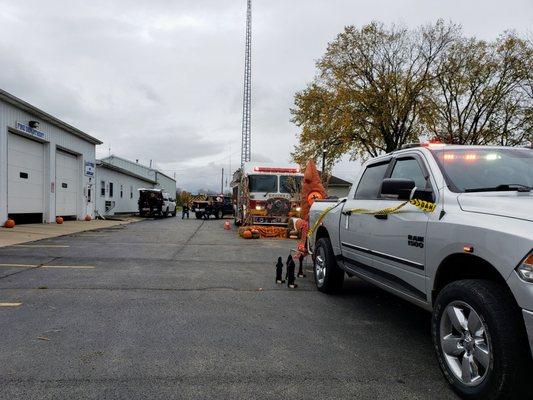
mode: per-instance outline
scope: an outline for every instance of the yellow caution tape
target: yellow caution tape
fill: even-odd
[[[336,207],[342,203],[337,203],[335,206],[331,206],[322,211],[313,225],[308,231],[307,236],[309,238],[311,237],[313,233],[318,227],[329,211]]]
[[[436,207],[436,203],[426,201],[417,199],[411,199],[393,207],[390,207],[378,210],[373,210],[358,208],[354,209],[350,209],[343,211],[346,214],[360,214],[379,215],[383,215],[392,214],[397,212],[408,204],[410,204],[418,208],[424,212],[433,212]]]
[[[380,215],[384,215],[393,214],[397,212],[408,204],[410,204],[418,208],[424,212],[433,212],[437,206],[436,203],[431,202],[417,199],[411,199],[393,207],[390,207],[378,210],[372,210],[360,208],[350,209],[342,211],[345,214],[357,214]],[[340,204],[339,202],[336,206],[329,207],[322,211],[313,225],[308,231],[307,236],[310,238],[321,223],[327,214],[327,213]]]

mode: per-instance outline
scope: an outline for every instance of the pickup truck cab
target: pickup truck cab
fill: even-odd
[[[342,287],[345,275],[359,277],[432,312],[432,336],[439,365],[446,379],[460,396],[473,399],[530,398],[531,392],[523,397],[528,383],[525,377],[531,372],[531,352],[533,348],[533,150],[524,148],[434,145],[411,147],[375,158],[364,164],[347,198],[340,201],[316,201],[310,211],[311,234],[307,242],[313,257],[315,281],[320,292],[332,293]]]
[[[230,196],[207,196],[205,200],[197,200],[193,201],[192,208],[194,212],[197,219],[208,218],[212,215],[217,219],[222,219],[226,215],[233,215],[234,209]]]

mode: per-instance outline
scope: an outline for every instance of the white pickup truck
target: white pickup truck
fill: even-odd
[[[432,145],[427,146],[417,145],[370,160],[364,165],[347,198],[340,201],[316,201],[310,210],[311,234],[307,242],[313,257],[315,281],[320,292],[332,293],[341,288],[345,275],[358,277],[374,284],[432,312],[432,334],[438,362],[446,379],[461,397],[472,399],[533,398],[533,391],[527,378],[531,375],[533,342],[533,150],[524,148]]]

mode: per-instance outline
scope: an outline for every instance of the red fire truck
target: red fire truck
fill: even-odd
[[[300,189],[303,177],[299,166],[293,165],[282,166],[254,163],[249,162],[244,164],[244,168],[238,170],[234,173],[231,185],[233,190],[233,201],[235,208],[235,225],[277,225],[282,226],[287,225],[290,217],[298,217],[300,212],[299,201]]]

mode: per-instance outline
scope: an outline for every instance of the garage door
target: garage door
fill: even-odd
[[[43,213],[44,209],[44,147],[41,143],[10,133],[8,136],[8,214],[35,213]]]
[[[79,191],[79,167],[78,158],[74,155],[58,150],[57,149],[56,156],[56,215],[61,216],[73,216],[77,215],[77,206]]]

